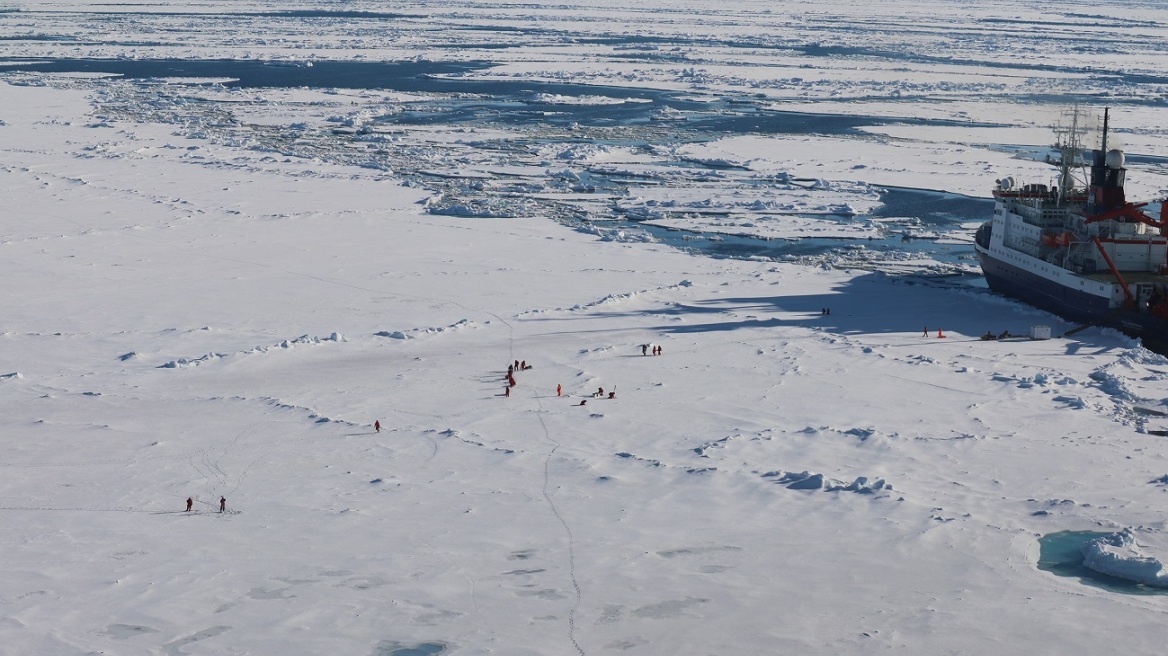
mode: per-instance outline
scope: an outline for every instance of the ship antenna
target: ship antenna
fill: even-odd
[[[1107,152],[1107,141],[1109,118],[1109,108],[1105,107],[1104,114],[1102,136],[1101,151],[1105,153]]]

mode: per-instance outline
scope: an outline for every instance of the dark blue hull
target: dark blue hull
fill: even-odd
[[[1069,288],[992,257],[978,248],[977,253],[980,264],[988,285],[993,290],[1018,299],[1036,307],[1057,314],[1067,320],[1081,323],[1102,321],[1113,313],[1107,300]]]
[[[976,252],[988,286],[993,290],[1018,299],[1038,308],[1054,313],[1069,321],[1115,328],[1133,337],[1141,338],[1148,348],[1164,353],[1168,347],[1168,321],[1151,314],[1112,309],[1107,299],[1064,286],[992,257],[980,248]]]

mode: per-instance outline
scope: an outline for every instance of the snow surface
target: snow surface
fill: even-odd
[[[635,105],[612,88],[672,90],[822,115],[945,119],[942,125],[870,123],[854,133],[740,134],[668,141],[680,120],[602,130],[496,124],[381,124],[417,103],[454,101],[453,96],[377,89],[229,88],[202,77],[141,80],[12,71],[0,79],[0,290],[5,301],[0,330],[0,517],[0,654],[406,654],[1150,653],[1161,648],[1166,597],[1126,596],[1037,570],[1038,537],[1063,530],[1135,531],[1131,544],[1097,546],[1123,572],[1166,560],[1168,361],[1115,332],[1092,329],[1049,340],[979,341],[985,331],[1069,330],[1058,318],[974,287],[825,258],[815,266],[684,253],[637,233],[564,220],[622,206],[645,214],[680,205],[699,229],[797,239],[822,230],[879,230],[836,210],[864,211],[882,184],[985,196],[995,176],[1041,174],[1045,130],[1067,98],[1114,103],[1113,121],[1144,156],[1162,153],[1167,13],[1156,3],[1092,4],[1089,17],[1039,3],[702,3],[658,0],[635,7],[607,0],[574,5],[529,2],[100,4],[12,1],[0,15],[0,50],[6,58],[253,59],[293,67],[334,59],[490,61],[493,66],[454,77],[603,84],[574,102],[589,108]],[[1149,199],[1168,183],[1155,158],[1132,162],[1130,196]],[[587,190],[589,176],[617,169],[644,182],[610,193]],[[506,365],[517,359],[533,365],[504,397]],[[570,105],[564,94],[548,90],[544,103]]]

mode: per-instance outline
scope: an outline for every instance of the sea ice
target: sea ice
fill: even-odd
[[[1084,565],[1092,570],[1105,574],[1155,587],[1168,587],[1168,573],[1164,569],[1164,563],[1161,558],[1168,556],[1168,539],[1157,533],[1141,532],[1137,534],[1130,528],[1126,528],[1122,531],[1088,541],[1083,547]]]

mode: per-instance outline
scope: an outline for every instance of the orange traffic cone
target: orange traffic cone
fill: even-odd
[[[943,334],[943,333],[941,329],[938,329],[937,338],[940,339],[947,337]]]

